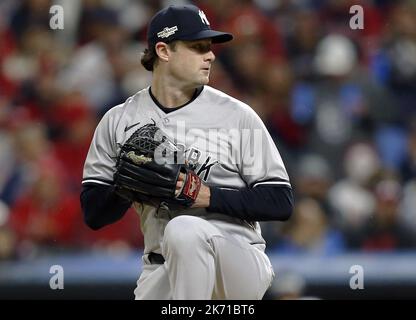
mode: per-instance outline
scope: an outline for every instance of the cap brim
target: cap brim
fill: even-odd
[[[213,43],[222,43],[230,41],[233,39],[233,35],[229,33],[222,32],[213,30],[204,30],[197,33],[190,35],[186,37],[182,37],[181,40],[198,40],[210,38],[210,40],[211,38]]]

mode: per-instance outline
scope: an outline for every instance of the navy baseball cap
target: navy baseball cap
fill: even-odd
[[[173,5],[161,10],[154,15],[150,22],[148,27],[147,38],[149,48],[154,47],[157,42],[163,42],[168,43],[175,40],[195,40],[211,38],[213,43],[221,43],[229,41],[233,39],[233,36],[229,33],[212,30],[209,22],[203,11],[193,5],[180,5],[174,6]]]

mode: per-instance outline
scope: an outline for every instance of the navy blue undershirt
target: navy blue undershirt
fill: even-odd
[[[291,188],[286,186],[266,185],[261,185],[255,188],[245,188],[234,190],[226,189],[222,189],[218,187],[210,187],[211,196],[210,199],[210,205],[206,211],[218,212],[245,220],[250,221],[285,221],[291,216],[293,207],[293,196]]]
[[[222,189],[218,187],[210,187],[211,194],[210,205],[207,209],[208,212],[218,212],[245,220],[250,221],[283,221],[288,219],[291,215],[293,208],[293,197],[291,189],[285,186],[267,185],[262,185],[255,188],[245,188],[237,190]],[[106,225],[116,222],[123,217],[125,213],[132,204],[114,192],[114,187],[105,185],[89,183],[84,185],[80,197],[81,205],[84,215],[84,221],[89,227],[95,230],[99,229]]]
[[[119,196],[114,190],[114,186],[101,185],[101,184],[88,183],[83,185],[80,197],[81,206],[83,213],[85,223],[94,230],[97,230],[105,226],[113,223],[121,219],[130,207],[132,203]]]

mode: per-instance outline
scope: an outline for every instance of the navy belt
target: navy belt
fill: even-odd
[[[151,264],[164,264],[165,260],[163,256],[160,254],[152,252],[151,251],[148,255],[148,259]]]

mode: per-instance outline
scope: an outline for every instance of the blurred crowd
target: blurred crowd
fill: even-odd
[[[269,252],[329,255],[351,251],[386,252],[416,249],[416,1],[362,0],[202,0],[192,2],[204,10],[213,28],[233,33],[235,38],[230,44],[213,48],[217,58],[211,77],[211,85],[249,104],[264,121],[277,145],[287,167],[295,194],[295,213],[288,222],[261,223]],[[0,259],[24,257],[51,250],[81,250],[87,248],[141,248],[143,244],[137,215],[131,211],[120,221],[99,231],[89,231],[83,222],[79,202],[83,164],[95,127],[105,112],[150,83],[151,75],[140,65],[140,54],[146,46],[146,25],[152,15],[167,4],[187,3],[187,1],[119,0],[1,0],[0,5]],[[64,30],[51,30],[49,8],[56,3],[64,8]],[[364,10],[364,29],[350,29],[350,6],[359,4]]]

